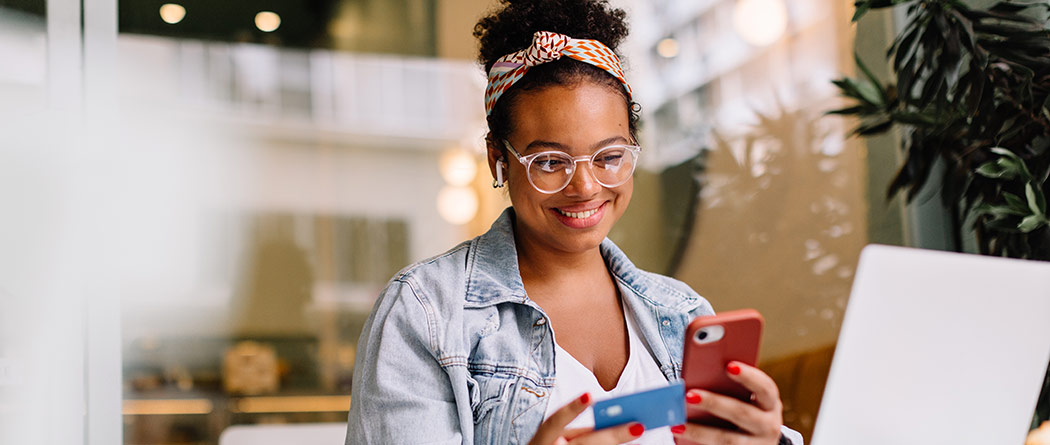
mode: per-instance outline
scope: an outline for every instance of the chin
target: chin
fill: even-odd
[[[576,252],[583,252],[598,248],[602,242],[607,236],[611,228],[603,225],[588,230],[578,231],[569,235],[562,244],[565,250]]]

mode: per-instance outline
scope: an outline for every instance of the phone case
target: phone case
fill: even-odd
[[[723,312],[713,316],[699,316],[691,322],[686,331],[682,376],[687,390],[697,388],[730,396],[751,403],[751,392],[741,385],[731,380],[726,373],[726,365],[733,360],[754,366],[757,361],[763,323],[763,319],[757,311],[750,309]],[[703,410],[687,407],[687,416],[691,422],[704,424],[729,429],[737,429],[732,423],[713,416]],[[718,336],[718,340],[711,340]]]

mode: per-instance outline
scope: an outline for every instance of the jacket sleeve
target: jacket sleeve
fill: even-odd
[[[781,429],[782,434],[778,445],[804,445],[803,438],[801,434],[785,426],[782,426]]]
[[[408,281],[396,279],[385,288],[376,303],[359,339],[353,372],[351,405],[349,414],[346,444],[409,444],[424,443],[457,444],[464,440],[457,411],[453,389],[449,376],[440,365],[436,351],[437,325],[434,311],[425,297],[419,295]]]

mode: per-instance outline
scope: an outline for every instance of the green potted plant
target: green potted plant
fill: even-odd
[[[852,103],[830,113],[857,117],[860,122],[854,133],[865,137],[883,133],[895,127],[901,131],[904,161],[888,189],[888,198],[902,192],[910,202],[930,180],[937,181],[943,205],[947,209],[956,250],[962,250],[964,234],[971,233],[981,254],[1050,261],[1050,218],[1047,213],[1047,197],[1050,191],[1050,31],[1047,26],[1048,4],[999,1],[986,8],[974,8],[958,0],[856,0],[854,22],[871,10],[899,6],[907,9],[907,21],[886,54],[897,82],[883,84],[857,59],[862,78],[842,78],[833,82]],[[1050,418],[1050,378],[1048,374],[1033,423]]]

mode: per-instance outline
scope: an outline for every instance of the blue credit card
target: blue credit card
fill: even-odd
[[[685,417],[684,384],[680,381],[667,386],[596,402],[593,407],[595,422],[595,430],[632,422],[638,422],[644,425],[646,430],[667,426],[683,425],[686,421]]]

